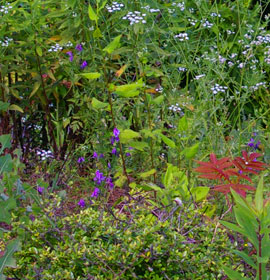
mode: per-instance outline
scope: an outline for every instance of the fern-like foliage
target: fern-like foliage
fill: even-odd
[[[208,162],[196,161],[200,166],[194,169],[197,172],[201,173],[200,177],[218,181],[221,184],[214,186],[213,190],[224,193],[225,195],[229,193],[231,188],[233,189],[242,196],[245,197],[247,190],[254,191],[255,189],[253,186],[240,182],[242,179],[247,181],[252,184],[253,183],[250,177],[249,178],[250,174],[258,174],[262,170],[264,170],[266,165],[256,159],[262,155],[258,153],[253,153],[249,154],[245,151],[242,151],[242,157],[237,157],[233,159],[226,157],[218,160],[215,154],[210,154],[210,161]]]

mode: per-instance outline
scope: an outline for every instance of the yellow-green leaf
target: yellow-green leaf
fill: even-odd
[[[23,109],[17,105],[13,104],[9,106],[9,110],[18,111],[22,113],[24,113]]]
[[[172,148],[175,148],[176,147],[175,142],[170,139],[164,135],[165,134],[160,133],[161,138],[163,142],[167,145]]]
[[[130,129],[126,129],[122,131],[120,131],[120,140],[122,143],[126,143],[131,140],[135,138],[139,138],[141,135],[137,132],[134,131]]]
[[[98,20],[98,17],[91,6],[92,5],[89,5],[88,10],[88,14],[90,19],[96,21]]]
[[[156,170],[154,169],[152,169],[146,172],[141,173],[139,174],[141,178],[146,178],[156,173]]]
[[[109,104],[107,103],[102,102],[95,98],[92,99],[92,104],[93,108],[98,109],[102,109],[108,107]]]
[[[33,89],[29,97],[30,98],[37,92],[41,85],[41,83],[40,82],[36,82],[34,85]]]
[[[118,35],[120,36],[115,37],[112,42],[107,45],[103,50],[104,51],[110,54],[116,49],[120,47],[120,40],[122,35]]]
[[[43,53],[42,54],[42,50],[41,47],[37,46],[36,49],[37,54],[41,57]]]
[[[100,77],[101,75],[101,74],[97,72],[94,72],[90,73],[84,73],[80,75],[88,79],[96,79]]]

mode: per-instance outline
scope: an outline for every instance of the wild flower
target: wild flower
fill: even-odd
[[[38,186],[37,189],[38,193],[41,194],[43,193],[44,189],[44,187]]]
[[[78,203],[79,206],[83,208],[86,206],[85,200],[84,199],[80,199]]]
[[[79,157],[77,161],[79,164],[85,161],[84,157]]]
[[[13,40],[14,39],[6,37],[2,40],[4,41],[0,41],[0,45],[3,47],[8,47],[9,45]]]
[[[87,61],[83,61],[80,67],[81,69],[85,69],[83,68],[87,67],[88,64]]]
[[[98,170],[97,170],[95,174],[95,176],[93,180],[99,185],[107,178],[103,176],[103,173]]]
[[[180,113],[181,116],[185,115],[184,114],[181,108],[177,102],[175,105],[171,105],[168,109],[174,112],[179,113]]]
[[[109,13],[114,13],[112,12],[120,11],[124,6],[124,4],[116,2],[117,1],[113,1],[111,6],[107,5],[106,4],[106,9],[107,9]]]
[[[73,55],[72,51],[69,51],[66,53],[69,57],[70,62],[74,61],[73,60]]]
[[[189,40],[188,34],[184,32],[182,33],[180,33],[174,36],[174,38],[178,38],[180,42],[181,41],[185,41]]]
[[[145,24],[146,22],[146,20],[144,19],[146,16],[147,15],[138,11],[133,11],[135,12],[128,12],[128,14],[121,19],[128,20],[129,20],[130,24],[131,25],[139,23]]]
[[[229,87],[218,85],[220,84],[215,84],[211,89],[213,94],[216,94],[220,92],[225,93],[225,92],[228,88]]]
[[[116,142],[119,142],[120,138],[119,140],[120,131],[116,128],[115,129],[114,127],[113,132],[115,139]]]
[[[82,52],[83,50],[82,46],[83,45],[80,44],[76,45],[75,49],[79,52]]]
[[[98,159],[98,153],[94,151],[93,153],[93,157],[94,159]]]
[[[106,185],[111,191],[114,187],[114,185],[111,177],[107,177],[106,181]]]
[[[114,155],[117,155],[117,149],[115,147],[113,148],[111,153]]]
[[[99,188],[95,187],[93,193],[92,191],[91,197],[93,197],[97,198],[98,196],[100,191]]]
[[[53,47],[52,45],[51,48],[47,51],[50,52],[56,52],[64,50],[63,49],[62,45],[61,47],[60,44],[56,43]]]
[[[8,14],[9,10],[12,9],[12,5],[9,4],[11,3],[7,3],[6,6],[2,5],[1,7],[0,5],[0,12],[5,13],[3,14]]]
[[[131,155],[131,153],[127,152],[126,155],[126,157],[130,157]]]

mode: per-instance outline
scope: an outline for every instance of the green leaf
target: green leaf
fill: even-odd
[[[179,120],[178,125],[178,130],[179,132],[183,132],[188,130],[188,123],[186,117],[187,116],[184,116]]]
[[[166,136],[163,134],[161,133],[159,134],[163,142],[167,145],[172,148],[175,148],[176,147],[175,142],[170,139]]]
[[[42,53],[43,55],[41,47],[37,46],[36,51],[39,56],[42,57]]]
[[[104,51],[110,54],[115,50],[120,47],[121,43],[120,45],[120,40],[122,36],[123,35],[118,35],[120,36],[115,37],[112,42],[107,45],[103,50]]]
[[[12,255],[13,255],[14,252],[20,249],[20,243],[18,239],[15,240],[11,242],[7,245],[6,250],[4,256],[0,258],[0,275],[3,273],[3,269],[6,267],[10,267],[15,268],[16,266],[16,262]]]
[[[93,108],[97,109],[101,109],[105,108],[109,106],[109,103],[105,103],[100,101],[95,98],[92,98],[92,104]]]
[[[135,91],[120,92],[116,91],[115,93],[121,96],[122,97],[128,98],[138,96],[140,93],[140,91],[134,90]]]
[[[257,268],[256,264],[253,261],[251,257],[250,257],[245,253],[243,251],[233,250],[233,252],[239,256],[248,264],[255,269]]]
[[[154,169],[152,169],[146,172],[141,173],[138,175],[142,178],[146,178],[156,173],[156,170]]]
[[[131,141],[130,143],[129,141],[129,146],[130,146],[138,150],[143,151],[144,151],[144,149],[149,147],[148,143],[144,142],[135,141]]]
[[[197,188],[193,188],[191,191],[192,194],[195,199],[196,202],[200,201],[206,198],[207,195],[210,189],[209,187],[195,187]]]
[[[103,37],[101,32],[99,28],[96,28],[93,34],[94,39],[95,38],[99,38]]]
[[[232,280],[249,280],[246,278],[242,277],[240,273],[224,266],[222,266],[223,269],[227,276]]]
[[[245,231],[243,229],[236,225],[226,221],[220,221],[221,224],[228,228],[241,234],[245,235]]]
[[[0,135],[0,145],[1,143],[0,154],[2,154],[3,153],[4,149],[9,148],[11,148],[11,135],[9,134],[2,134],[4,135]]]
[[[94,72],[90,73],[85,73],[79,74],[82,76],[88,79],[96,79],[100,77],[101,75],[101,74],[97,72]]]
[[[16,111],[20,111],[18,112],[24,113],[23,109],[17,105],[15,104],[11,104],[13,105],[10,105],[8,109],[11,110]]]
[[[199,147],[199,143],[197,143],[191,147],[187,148],[186,148],[180,153],[182,154],[188,159],[190,159],[194,158],[198,151]]]
[[[255,199],[255,204],[257,209],[259,213],[262,213],[263,209],[263,187],[264,189],[263,176],[265,175],[262,175],[259,182],[258,186],[256,190]]]
[[[6,102],[0,101],[0,111],[7,111],[8,108],[10,104]]]
[[[126,143],[135,138],[139,138],[141,135],[137,132],[134,131],[130,129],[126,129],[122,131],[120,131],[120,140],[122,143]]]
[[[36,82],[34,85],[33,89],[29,97],[29,98],[33,97],[36,92],[37,92],[41,85],[41,82]]]
[[[90,20],[97,21],[98,19],[98,17],[91,6],[90,4],[88,8],[88,13]]]
[[[162,95],[161,95],[157,97],[153,100],[152,99],[152,103],[157,105],[161,104],[164,100],[164,96]]]
[[[11,172],[12,170],[13,165],[11,155],[9,154],[4,155],[6,156],[1,156],[0,159],[0,174],[2,174],[4,172]]]
[[[121,92],[132,92],[138,89],[143,87],[144,85],[143,81],[142,80],[142,79],[138,80],[137,82],[125,85],[117,86],[115,86],[113,91],[118,92],[118,93]]]

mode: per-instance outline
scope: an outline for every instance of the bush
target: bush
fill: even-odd
[[[55,220],[55,227],[48,217],[53,215],[50,206],[42,216],[26,225],[18,222],[14,224],[14,234],[18,229],[21,233],[23,228],[31,233],[25,235],[25,241],[22,245],[22,250],[14,255],[17,260],[17,269],[6,268],[6,273],[11,277],[15,276],[19,279],[110,279],[223,279],[221,264],[230,265],[232,255],[227,251],[232,245],[223,229],[219,228],[212,243],[215,227],[213,223],[206,224],[202,220],[202,215],[195,209],[182,210],[180,214],[171,217],[165,221],[160,221],[145,208],[136,206],[128,215],[115,211],[109,212],[88,208],[75,215]],[[233,264],[237,264],[236,258]]]

